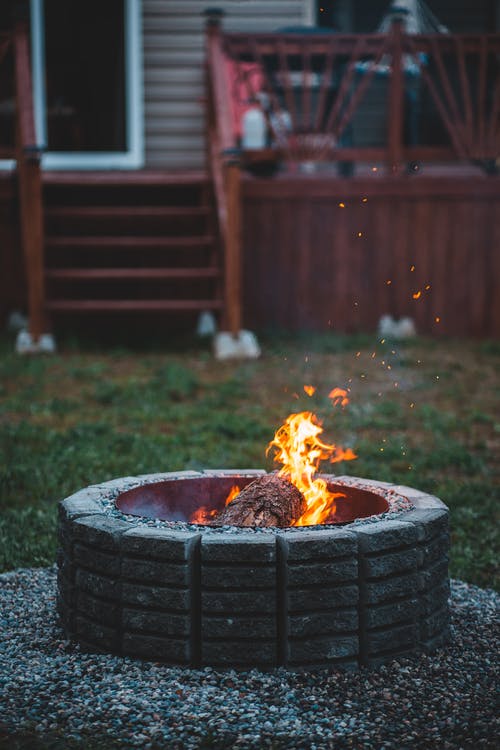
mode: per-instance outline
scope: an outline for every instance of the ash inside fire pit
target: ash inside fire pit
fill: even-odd
[[[86,648],[194,667],[200,666],[310,669],[327,666],[356,669],[359,665],[376,666],[399,656],[431,651],[448,640],[448,511],[440,500],[414,489],[350,477],[329,477],[328,485],[344,494],[329,525],[254,529],[194,524],[188,520],[201,508],[220,510],[233,484],[243,487],[263,472],[211,471],[124,478],[84,489],[60,503],[58,578],[58,606],[65,633]]]
[[[181,521],[203,525],[215,526],[217,519],[226,507],[226,501],[234,486],[241,490],[256,481],[255,477],[234,476],[202,476],[181,481],[170,481],[158,482],[134,488],[119,495],[115,501],[116,507],[125,514],[169,521]],[[326,524],[345,524],[361,518],[380,514],[388,511],[390,506],[389,501],[380,494],[370,490],[337,483],[328,478],[327,487],[330,492],[338,495],[334,512],[326,519]],[[231,525],[249,525],[235,523]]]

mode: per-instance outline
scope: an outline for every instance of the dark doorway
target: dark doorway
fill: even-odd
[[[126,147],[124,28],[124,0],[86,0],[80,3],[63,0],[44,0],[46,113],[49,151],[70,152],[103,152],[124,151]]]

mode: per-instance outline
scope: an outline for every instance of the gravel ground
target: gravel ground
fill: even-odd
[[[63,637],[55,618],[55,567],[20,571],[0,575],[0,743],[6,748],[28,747],[173,748],[302,748],[309,750],[328,748],[395,748],[499,748],[500,742],[494,697],[498,679],[494,634],[500,596],[456,580],[452,584],[453,639],[451,645],[431,656],[396,661],[376,671],[298,674],[281,669],[271,673],[181,669],[119,657],[83,654]]]

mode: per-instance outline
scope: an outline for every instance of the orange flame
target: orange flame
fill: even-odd
[[[210,523],[211,520],[215,517],[217,513],[217,509],[210,509],[206,506],[201,506],[193,512],[189,519],[189,523],[205,525]]]
[[[303,515],[294,524],[298,526],[319,524],[326,522],[335,509],[335,498],[344,497],[342,493],[329,492],[326,481],[315,477],[321,461],[328,458],[331,463],[357,458],[352,450],[323,442],[319,437],[323,431],[321,424],[315,415],[309,411],[289,415],[285,422],[277,431],[268,448],[268,453],[273,447],[275,451],[274,461],[283,464],[278,476],[284,476],[302,492],[307,504],[307,508]]]
[[[316,390],[316,389],[314,386],[310,385],[304,385],[303,388],[305,392],[308,396],[312,397]]]
[[[229,505],[230,502],[240,493],[240,489],[237,485],[233,485],[225,501],[225,506]]]
[[[339,405],[339,404],[343,407],[349,403],[349,399],[347,396],[347,390],[338,387],[334,387],[330,392],[328,396],[331,400],[332,398],[333,405]]]

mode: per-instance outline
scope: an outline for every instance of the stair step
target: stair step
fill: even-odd
[[[45,307],[48,311],[59,312],[99,312],[114,311],[118,312],[125,311],[188,311],[219,310],[223,308],[223,300],[219,299],[201,300],[166,300],[162,299],[150,300],[72,300],[60,299],[58,300],[47,300]]]
[[[169,268],[156,267],[152,268],[100,268],[84,269],[78,268],[50,269],[46,270],[45,275],[47,279],[64,280],[135,279],[195,279],[216,278],[220,276],[221,272],[218,268],[212,267],[184,268]]]
[[[214,244],[215,238],[211,235],[200,235],[202,236],[178,237],[150,236],[50,236],[46,238],[46,247],[51,248],[93,248],[97,247],[115,249],[133,248],[140,249],[148,248],[165,249],[172,249],[209,247]]]
[[[48,219],[61,218],[103,218],[116,219],[125,218],[129,219],[138,218],[174,218],[181,217],[194,218],[208,215],[209,211],[208,207],[198,206],[184,206],[180,207],[170,206],[166,207],[161,206],[61,206],[47,208],[45,214]]]
[[[87,172],[69,171],[44,171],[42,175],[43,185],[86,186],[108,186],[125,187],[146,185],[157,186],[173,186],[177,185],[186,186],[202,186],[209,183],[208,173],[201,171],[184,171],[142,170],[138,171],[132,170],[130,171],[91,171]]]

